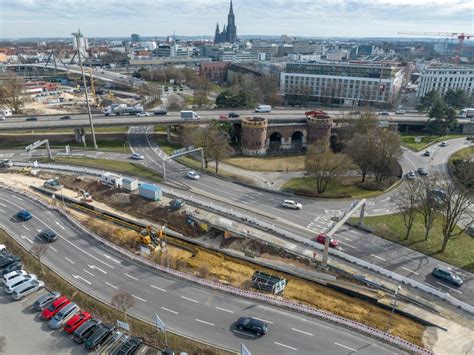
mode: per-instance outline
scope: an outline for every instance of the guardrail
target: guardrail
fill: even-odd
[[[190,197],[178,191],[164,187],[162,190],[164,194],[179,198],[199,206],[210,211],[216,212],[227,215],[240,220],[247,224],[275,233],[286,239],[294,241],[308,246],[314,249],[323,250],[323,246],[299,235],[257,218],[248,216],[243,213],[213,203]],[[338,250],[329,249],[330,255],[335,256],[344,260],[380,274],[388,278],[404,284],[439,298],[464,311],[474,314],[474,307],[453,297],[449,293],[443,292],[419,282],[380,267],[349,255]],[[64,166],[56,164],[37,164],[38,168],[70,171],[95,175],[100,175],[104,172],[96,169],[82,168],[70,166]],[[28,163],[20,163],[14,162],[14,166],[32,166]]]
[[[56,206],[52,206],[31,194],[0,183],[0,188],[22,195],[31,199],[48,209],[56,211],[75,226],[76,228],[105,246],[130,259],[160,271],[181,279],[196,283],[200,285],[241,297],[263,302],[295,311],[311,315],[360,332],[364,334],[386,342],[413,353],[431,355],[432,352],[393,335],[352,320],[347,319],[294,301],[286,300],[280,297],[239,289],[235,287],[204,279],[176,270],[171,269],[134,254],[115,245],[88,230],[83,226],[72,216]]]

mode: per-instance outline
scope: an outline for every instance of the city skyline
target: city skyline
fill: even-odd
[[[323,37],[399,37],[396,32],[407,31],[473,32],[472,16],[474,9],[473,1],[431,0],[335,0],[309,1],[263,0],[255,2],[236,0],[234,4],[234,11],[239,23],[239,34],[244,35],[279,35]],[[129,0],[87,0],[79,2],[74,0],[51,0],[47,2],[36,0],[4,0],[1,5],[0,38],[57,37],[68,37],[72,31],[79,27],[87,37],[128,37],[132,33],[139,33],[144,36],[162,36],[173,33],[184,36],[200,36],[213,37],[216,22],[224,23],[229,6],[229,0],[218,0],[174,1],[171,8],[168,1],[156,0],[144,0],[139,3]]]

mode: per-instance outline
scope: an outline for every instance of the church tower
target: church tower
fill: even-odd
[[[235,23],[235,16],[233,10],[233,5],[232,0],[230,0],[230,7],[228,17],[227,31],[226,34],[227,34],[226,38],[227,42],[231,43],[235,43],[237,40],[237,29]]]

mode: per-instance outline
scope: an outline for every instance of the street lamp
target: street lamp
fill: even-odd
[[[390,314],[389,317],[387,331],[390,331],[390,328],[392,324],[392,320],[393,316],[397,301],[398,296],[401,289],[401,285],[398,285],[397,289],[394,296],[394,300],[392,305],[392,309]]]

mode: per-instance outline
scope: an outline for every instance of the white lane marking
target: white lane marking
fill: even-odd
[[[119,288],[107,282],[104,283],[111,287],[115,289],[117,289]]]
[[[215,324],[208,322],[198,319],[194,319],[198,322],[200,322],[211,326],[215,326]]]
[[[179,313],[173,310],[163,307],[160,308],[171,313],[178,315]]]
[[[3,207],[7,207],[7,205],[2,203],[0,203],[1,206]]]
[[[255,317],[251,317],[253,318],[267,323],[272,324],[273,324],[273,322],[268,320],[263,319]]]
[[[126,273],[124,275],[128,277],[137,281],[138,281],[138,278],[135,277]]]
[[[144,346],[142,350],[140,351],[143,353],[147,351],[148,350],[148,346]]]
[[[353,349],[349,347],[339,343],[335,342],[334,344],[349,350],[353,352],[357,352],[357,350],[355,349]]]
[[[33,241],[28,237],[26,237],[26,240],[30,242],[32,245],[33,243]]]
[[[83,271],[91,276],[95,277],[95,275],[85,269],[83,269]]]
[[[146,302],[146,300],[137,296],[132,294],[131,296],[141,301]]]
[[[105,257],[117,263],[120,263],[120,261],[115,259],[110,256],[106,254],[103,254]]]
[[[355,247],[345,242],[343,242],[341,241],[340,243],[345,245],[354,249],[357,249],[357,247]]]
[[[373,212],[385,212],[390,210],[384,209],[374,209]]]
[[[58,250],[51,246],[48,247],[55,252],[58,252]]]
[[[92,283],[78,275],[73,275],[72,273],[72,275],[75,279],[79,279],[85,282],[90,285],[92,285],[90,284]]]
[[[405,267],[403,267],[401,268],[416,275],[419,275],[419,273],[409,269]]]
[[[6,211],[2,209],[0,209],[1,214],[2,213],[6,213]]]
[[[95,269],[105,274],[107,274],[107,272],[101,269],[94,265],[89,265],[88,263],[88,267],[92,269]]]
[[[154,285],[151,285],[149,286],[155,289],[159,290],[163,292],[168,292],[166,290]]]
[[[244,335],[254,338],[256,336],[254,335],[249,333],[241,332],[243,331],[233,330],[233,332]]]
[[[452,288],[437,281],[436,282],[436,283],[451,290],[459,293],[462,294],[462,292],[453,288]]]
[[[313,334],[308,332],[303,331],[295,328],[292,328],[293,331],[301,333],[306,335],[313,336]]]
[[[195,303],[199,303],[199,301],[193,299],[183,296],[181,296],[181,298]]]
[[[24,229],[26,229],[27,231],[31,231],[30,230],[27,226],[23,225],[22,225]]]
[[[230,313],[234,313],[236,312],[227,309],[221,308],[216,306],[215,308],[222,311]]]
[[[14,195],[12,195],[10,196],[18,200],[23,201],[25,201],[23,199],[18,197]]]
[[[55,221],[55,222],[58,226],[64,230],[66,230],[65,227],[61,225],[58,221]]]
[[[379,256],[372,254],[370,254],[370,255],[383,261],[385,261],[387,260]]]
[[[297,349],[293,347],[277,342],[274,342],[274,344],[287,348],[292,350],[297,351]]]
[[[74,264],[76,263],[67,257],[64,257],[66,260],[73,264]]]

